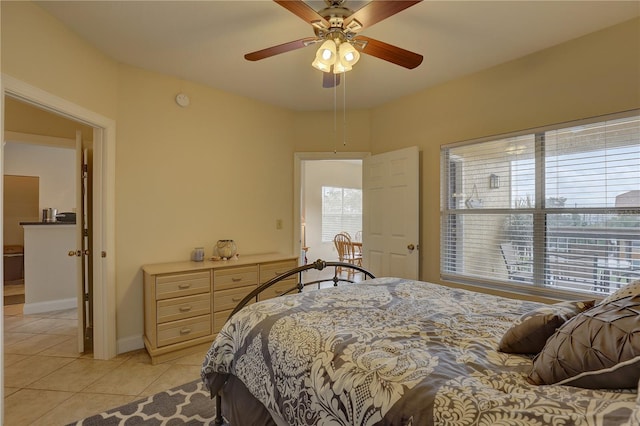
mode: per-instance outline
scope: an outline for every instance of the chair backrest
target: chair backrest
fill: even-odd
[[[511,273],[516,271],[518,262],[518,258],[516,250],[512,243],[508,242],[506,243],[501,243],[500,246],[501,252],[505,262],[506,266],[508,272]]]
[[[352,254],[353,247],[351,243],[351,240],[349,236],[343,233],[339,233],[334,236],[334,244],[338,253],[339,259],[342,260],[348,256]]]

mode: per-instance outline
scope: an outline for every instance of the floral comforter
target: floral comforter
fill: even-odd
[[[498,341],[510,325],[523,313],[541,305],[536,303],[515,300],[450,288],[430,283],[392,278],[379,278],[357,284],[305,292],[253,304],[240,311],[223,328],[206,356],[201,375],[212,392],[218,392],[211,385],[227,374],[235,375],[269,411],[292,425],[611,425],[633,424],[630,416],[636,405],[637,392],[588,390],[563,386],[533,386],[525,381],[533,363],[530,357],[497,352]]]

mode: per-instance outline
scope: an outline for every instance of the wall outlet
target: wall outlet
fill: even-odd
[[[276,229],[280,230],[281,228],[282,230],[283,226],[282,219],[277,219],[276,222]]]

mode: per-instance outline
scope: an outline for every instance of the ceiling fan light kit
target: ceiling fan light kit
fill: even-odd
[[[419,66],[423,59],[422,55],[367,37],[357,35],[359,31],[396,14],[422,1],[418,0],[371,1],[355,12],[344,6],[347,0],[325,0],[327,7],[317,12],[301,0],[274,0],[274,1],[312,26],[316,37],[308,37],[246,54],[245,59],[253,61],[263,59],[313,44],[322,43],[312,62],[313,67],[325,73],[324,81],[327,82],[326,73],[340,74],[349,71],[358,62],[361,52],[409,69]]]
[[[353,65],[358,62],[360,55],[358,51],[347,41],[340,42],[339,38],[326,40],[316,52],[315,60],[311,63],[313,67],[324,72],[331,72],[333,66],[333,73],[337,74],[346,72],[351,70]]]

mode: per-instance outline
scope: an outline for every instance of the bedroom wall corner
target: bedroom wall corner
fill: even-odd
[[[422,223],[421,238],[421,279],[440,283],[440,159],[440,146],[443,144],[495,135],[583,118],[640,108],[640,18],[631,20],[524,57],[423,91],[373,109],[371,115],[371,150],[373,154],[414,145],[422,151],[421,210]]]

